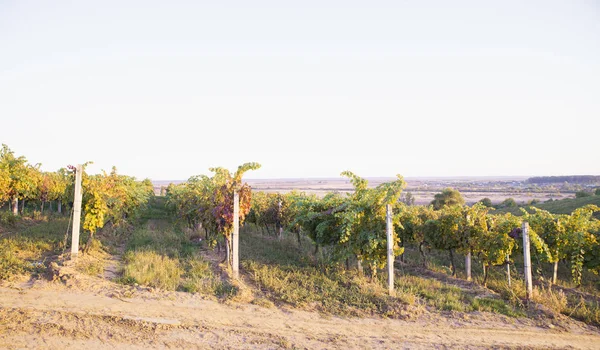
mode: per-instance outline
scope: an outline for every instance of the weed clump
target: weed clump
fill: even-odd
[[[152,251],[130,251],[124,255],[125,266],[123,270],[123,278],[125,282],[155,287],[167,290],[176,290],[180,282],[180,278],[183,272],[179,264],[178,260],[170,258]]]
[[[11,212],[5,211],[1,211],[0,214],[0,226],[5,227],[12,227],[17,223],[20,221],[20,217],[15,215]]]
[[[199,257],[193,257],[186,261],[184,279],[181,285],[182,290],[191,293],[197,293],[205,295],[213,295],[219,298],[225,299],[229,299],[238,294],[238,288],[228,282],[222,280],[214,274],[209,262],[205,261]]]
[[[55,220],[42,222],[32,222],[28,219],[15,219],[14,224],[16,233],[6,234],[0,237],[0,280],[10,280],[16,278],[21,275],[37,275],[42,274],[45,268],[45,260],[48,255],[60,253],[64,247],[62,242],[67,225],[67,221],[64,217]],[[13,217],[12,213],[0,213],[4,218],[9,217]]]

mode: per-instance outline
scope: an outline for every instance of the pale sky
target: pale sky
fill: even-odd
[[[592,0],[550,1],[57,1],[0,0],[0,141],[47,171],[92,159],[91,172],[116,166],[121,173],[156,180],[185,179],[194,174],[209,174],[208,167],[221,166],[233,169],[243,162],[256,161],[264,166],[247,178],[334,177],[349,169],[362,176],[478,176],[600,174],[600,2]]]

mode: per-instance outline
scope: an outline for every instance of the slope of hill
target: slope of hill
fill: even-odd
[[[555,214],[569,214],[576,209],[590,204],[600,206],[600,196],[589,196],[591,197],[575,198],[568,198],[532,205],[538,208],[548,211]],[[494,211],[494,213],[504,213],[509,212],[516,215],[523,215],[518,206],[508,208],[500,208]],[[595,217],[600,218],[599,213],[596,213]],[[523,206],[525,209],[531,206]]]

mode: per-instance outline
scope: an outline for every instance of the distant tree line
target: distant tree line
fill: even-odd
[[[539,184],[560,183],[569,182],[567,183],[586,184],[600,184],[600,176],[584,175],[573,175],[571,176],[552,176],[532,177],[526,180],[527,183]]]

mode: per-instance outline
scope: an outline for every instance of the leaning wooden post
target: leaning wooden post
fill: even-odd
[[[239,276],[239,193],[236,191],[234,191],[234,195],[233,222],[232,245],[232,263],[233,277],[238,280]]]
[[[75,181],[74,205],[73,210],[73,221],[72,236],[71,253],[71,257],[75,257],[78,255],[79,247],[80,223],[81,212],[82,198],[82,190],[81,186],[82,180],[83,167],[80,164],[76,166]]]
[[[523,244],[524,258],[524,267],[525,283],[527,295],[527,300],[531,300],[533,292],[532,283],[531,261],[530,252],[529,224],[525,221],[522,225]]]
[[[466,275],[467,281],[471,281],[472,279],[471,270],[471,251],[469,251],[466,256],[465,259],[465,263]]]
[[[394,258],[393,249],[394,245],[393,236],[392,211],[392,207],[389,203],[386,206],[386,221],[387,243],[387,257],[388,279],[388,291],[390,295],[393,295],[394,289]]]

